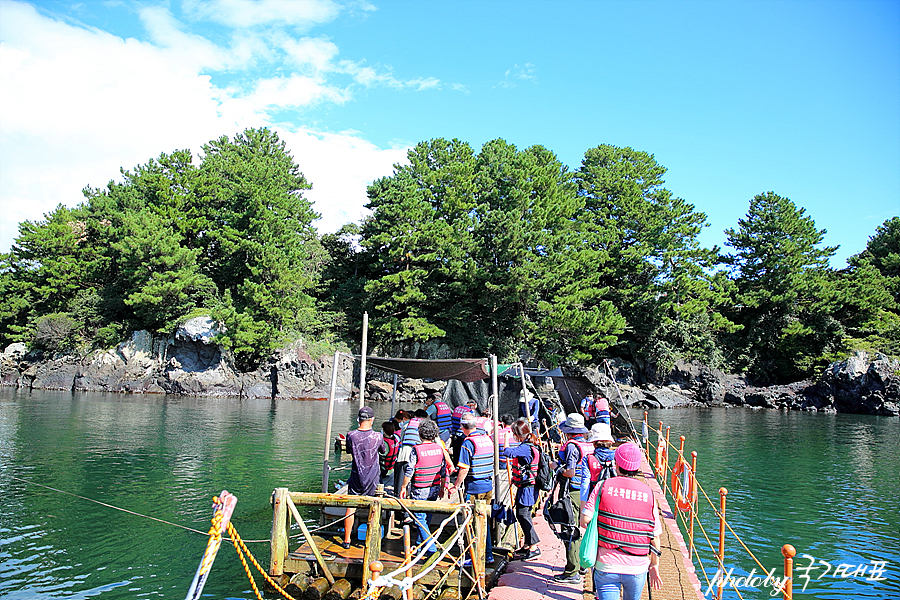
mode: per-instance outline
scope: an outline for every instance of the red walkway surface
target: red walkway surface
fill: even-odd
[[[541,556],[529,561],[512,561],[498,583],[489,593],[489,600],[588,600],[593,598],[593,588],[589,571],[582,584],[561,584],[552,579],[553,575],[562,572],[565,564],[565,554],[562,542],[557,539],[538,511],[534,518],[535,526],[540,539]],[[687,548],[668,503],[646,461],[643,465],[646,481],[652,488],[660,507],[665,526],[660,541],[662,553],[660,560],[660,572],[664,588],[653,592],[653,600],[706,600],[701,592],[701,586],[694,569],[687,557]],[[646,585],[641,598],[649,598]]]

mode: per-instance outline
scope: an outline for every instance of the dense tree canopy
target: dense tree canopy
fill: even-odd
[[[77,352],[116,344],[137,328],[167,334],[188,317],[208,313],[226,325],[220,341],[232,349],[240,367],[253,367],[274,348],[298,338],[356,342],[363,310],[370,312],[372,347],[387,354],[413,356],[425,341],[440,342],[454,355],[496,355],[507,361],[531,354],[548,364],[594,363],[609,355],[627,358],[649,379],[664,377],[676,360],[700,360],[717,367],[746,372],[763,381],[785,381],[810,374],[820,364],[857,348],[900,353],[900,216],[879,225],[866,248],[839,271],[828,267],[836,248],[824,246],[825,231],[788,199],[769,191],[752,198],[746,217],[726,231],[728,252],[700,246],[698,235],[708,224],[705,215],[664,187],[666,170],[647,152],[605,144],[590,149],[574,172],[543,145],[520,149],[499,138],[477,150],[461,140],[434,139],[416,145],[390,175],[374,181],[368,189],[370,217],[319,237],[312,224],[319,217],[303,194],[311,186],[276,134],[266,129],[249,129],[233,138],[221,137],[204,145],[198,158],[182,149],[122,172],[122,180],[98,189],[85,188],[85,201],[74,208],[59,206],[41,220],[22,222],[12,251],[0,257],[0,343],[22,341],[47,352]]]
[[[277,135],[266,129],[249,129],[232,139],[223,137],[204,145],[200,165],[194,165],[190,151],[176,151],[128,171],[122,170],[123,182],[110,182],[106,188],[85,190],[86,201],[72,210],[61,206],[38,222],[24,222],[11,253],[4,257],[0,311],[4,336],[9,340],[30,339],[38,318],[50,314],[74,318],[82,345],[115,343],[128,330],[144,329],[168,333],[182,319],[196,312],[212,313],[223,321],[227,330],[221,341],[234,350],[239,363],[249,365],[292,334],[318,334],[323,321],[313,296],[326,255],[311,224],[318,216],[301,193],[310,187]]]

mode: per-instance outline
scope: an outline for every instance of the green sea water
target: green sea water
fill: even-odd
[[[794,597],[825,599],[866,598],[877,599],[900,598],[900,422],[896,417],[717,408],[649,411],[648,420],[653,427],[669,427],[670,441],[677,449],[680,436],[685,435],[685,456],[698,452],[697,476],[701,486],[716,508],[720,502],[720,488],[726,488],[726,519],[733,532],[726,528],[724,581],[726,598],[781,598],[773,579],[766,583],[765,571],[775,571],[777,577],[783,577],[782,545],[794,545]],[[699,495],[699,525],[695,525],[695,543],[699,558],[695,563],[704,592],[717,589],[717,566],[712,549],[718,549],[719,519],[702,491]],[[642,413],[633,413],[632,418],[642,419]]]
[[[326,402],[249,400],[0,390],[0,598],[21,599],[77,598],[184,598],[205,547],[213,496],[226,489],[238,497],[233,524],[262,564],[267,567],[271,516],[270,495],[276,487],[313,491],[320,489],[327,410]],[[780,546],[788,542],[815,559],[833,565],[884,562],[884,579],[868,581],[872,571],[847,577],[820,576],[824,568],[817,561],[803,598],[900,598],[900,476],[898,419],[722,409],[651,412],[651,421],[662,420],[688,439],[687,450],[698,450],[700,479],[709,494],[727,486],[729,523],[767,567],[781,564]],[[233,548],[224,543],[204,592],[206,597],[249,599],[255,597]],[[336,403],[335,434],[355,427],[355,402]],[[726,568],[733,568],[732,577],[749,572],[753,563],[738,556],[733,539],[727,543]],[[739,588],[744,599],[770,596],[763,585],[757,589]],[[710,509],[699,513],[710,534],[718,528]],[[374,405],[378,422],[388,417],[390,405]]]

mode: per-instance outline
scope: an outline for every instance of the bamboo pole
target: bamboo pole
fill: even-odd
[[[322,479],[322,493],[327,493],[328,489],[330,469],[329,464],[334,408],[337,380],[337,372],[340,353],[336,351],[334,354],[329,400],[328,412],[326,429]]]
[[[273,523],[270,538],[270,559],[269,576],[278,577],[282,575],[284,562],[288,549],[287,516],[286,497],[289,493],[288,488],[276,488],[273,497]]]
[[[364,311],[363,318],[362,343],[361,348],[360,384],[359,385],[359,408],[364,407],[366,369],[367,349],[368,317],[368,313]]]
[[[334,584],[335,580],[326,562],[308,529],[299,512],[292,500],[289,494],[285,494],[285,498],[287,506],[290,510],[312,552],[316,559],[317,563],[322,570],[323,574],[330,584]]]

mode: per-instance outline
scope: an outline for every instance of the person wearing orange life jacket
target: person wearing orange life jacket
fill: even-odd
[[[589,432],[584,425],[584,417],[578,413],[571,413],[559,427],[560,432],[564,435],[565,441],[559,450],[558,461],[560,479],[571,499],[576,512],[580,509],[580,492],[582,475],[580,465],[584,457],[593,453],[593,444],[587,443],[584,436]],[[579,549],[580,551],[580,536],[564,541],[566,552],[566,564],[563,572],[553,576],[556,581],[567,583],[580,583],[581,579]]]
[[[641,471],[642,451],[636,444],[628,441],[615,450],[616,476],[596,486],[582,508],[580,522],[586,528],[597,506],[598,547],[597,556],[593,569],[593,579],[596,598],[600,600],[619,600],[620,596],[625,600],[638,600],[648,578],[652,589],[657,590],[662,588],[658,562],[661,521],[652,490],[643,480],[644,475]]]
[[[539,442],[537,436],[532,433],[530,426],[525,419],[518,419],[511,428],[518,443],[501,451],[501,456],[510,460],[512,464],[512,483],[517,489],[515,500],[515,516],[522,529],[524,537],[524,545],[513,553],[513,560],[528,560],[538,556],[542,553],[536,546],[540,541],[534,527],[531,514],[532,508],[537,500],[537,493],[535,485],[540,455]]]
[[[429,419],[424,419],[419,425],[420,442],[413,447],[405,470],[403,482],[399,495],[401,499],[408,497],[417,500],[436,500],[442,495],[448,475],[449,467],[446,450],[437,439],[439,432],[438,425]],[[421,545],[429,536],[431,513],[413,513],[418,529],[417,543]],[[433,553],[435,549],[434,544],[429,544],[427,553]]]

